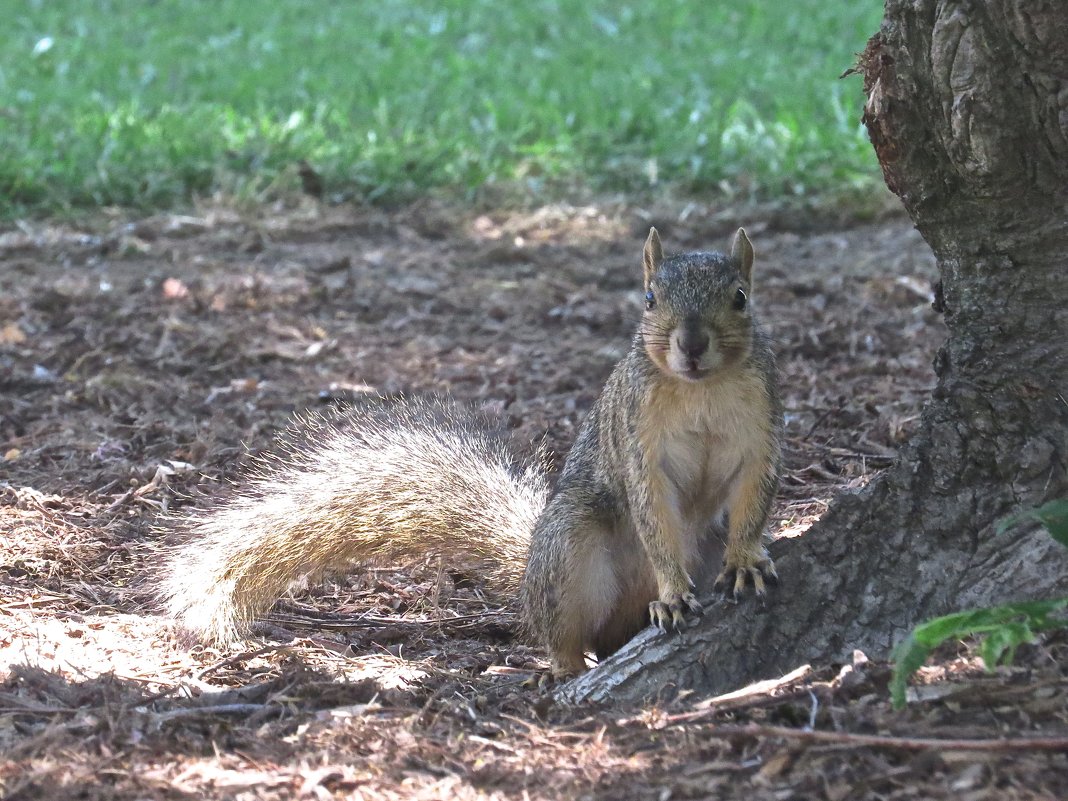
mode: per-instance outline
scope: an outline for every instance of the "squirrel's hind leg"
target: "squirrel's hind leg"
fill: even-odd
[[[565,681],[583,673],[587,670],[584,653],[580,645],[556,652],[551,653],[551,673],[554,681]]]
[[[528,625],[548,649],[555,679],[586,671],[585,653],[596,648],[598,634],[618,611],[620,600],[620,582],[613,556],[614,533],[610,525],[591,503],[582,503],[582,498],[570,497],[566,491],[553,498],[539,520],[532,537],[528,565],[521,592],[523,612]]]

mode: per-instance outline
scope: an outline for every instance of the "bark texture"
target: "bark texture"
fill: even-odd
[[[772,550],[783,584],[766,606],[714,604],[694,627],[674,638],[647,631],[597,669],[559,691],[566,700],[639,701],[688,689],[716,693],[783,673],[807,661],[845,660],[854,648],[882,658],[917,621],[958,609],[1068,593],[1068,560],[1064,549],[1033,526],[996,536],[993,524],[1010,512],[1068,494],[1068,9],[1061,0],[886,0],[884,23],[860,59],[866,99],[864,118],[887,184],[899,197],[938,259],[942,285],[936,303],[945,316],[950,336],[936,358],[937,387],[923,414],[921,431],[895,464],[862,492],[838,497],[825,517],[801,539],[776,542]]]

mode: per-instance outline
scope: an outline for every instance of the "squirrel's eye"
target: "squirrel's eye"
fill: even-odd
[[[652,290],[648,290],[645,296],[646,309],[650,310],[654,308],[656,304],[656,300],[654,292]]]
[[[733,309],[741,311],[746,307],[747,299],[746,293],[740,288],[736,291],[733,303]]]

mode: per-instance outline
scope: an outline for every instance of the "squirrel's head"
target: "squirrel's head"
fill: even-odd
[[[734,237],[729,254],[697,252],[664,258],[659,235],[655,228],[651,228],[643,253],[645,297],[645,308],[640,329],[645,351],[660,370],[681,380],[699,381],[722,369],[743,362],[751,351],[753,326],[749,307],[754,251],[744,229],[739,229]]]

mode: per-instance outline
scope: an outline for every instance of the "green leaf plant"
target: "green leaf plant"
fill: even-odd
[[[1068,627],[1068,619],[1058,614],[1068,607],[1068,598],[1008,604],[990,608],[960,612],[933,619],[916,627],[893,651],[894,669],[890,685],[891,700],[895,708],[904,708],[908,679],[921,667],[934,649],[947,640],[973,636],[981,637],[980,652],[987,670],[992,671],[998,664],[1011,664],[1018,645],[1033,642],[1038,632]],[[1011,516],[997,524],[998,535],[1023,522],[1034,521],[1041,523],[1056,541],[1068,548],[1068,499],[1061,499]]]

